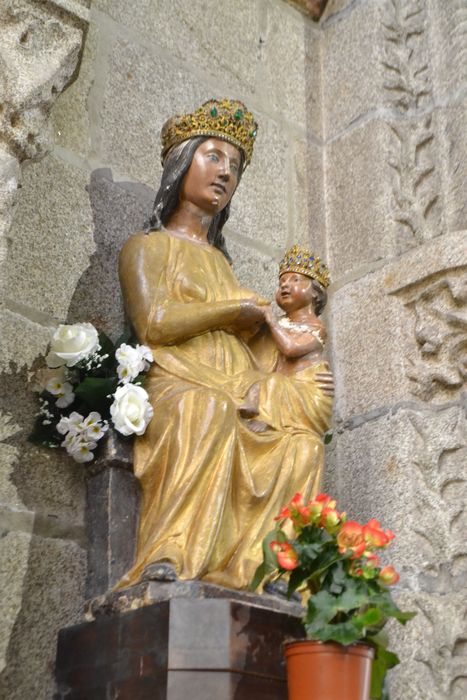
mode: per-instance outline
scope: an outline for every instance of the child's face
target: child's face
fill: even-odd
[[[313,308],[314,296],[314,292],[311,279],[305,275],[294,272],[288,272],[281,275],[279,279],[279,287],[276,293],[276,301],[279,307],[287,313],[309,306]]]

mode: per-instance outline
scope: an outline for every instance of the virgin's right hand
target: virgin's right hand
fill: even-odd
[[[233,330],[237,331],[248,330],[256,330],[261,326],[264,321],[265,306],[257,303],[256,297],[252,298],[240,299],[240,311],[232,325]]]

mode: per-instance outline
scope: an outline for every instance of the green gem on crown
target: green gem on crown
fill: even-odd
[[[242,110],[241,109],[237,109],[234,116],[236,120],[240,120],[242,118],[243,114]]]
[[[210,111],[210,113],[212,117],[216,117],[218,115],[218,111],[216,107],[212,107]]]

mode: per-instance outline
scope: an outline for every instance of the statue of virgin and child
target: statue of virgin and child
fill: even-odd
[[[163,172],[148,230],[129,237],[120,254],[120,278],[126,310],[140,343],[150,346],[154,359],[145,386],[155,413],[145,433],[135,441],[134,470],[140,482],[142,495],[135,564],[116,587],[121,589],[150,578],[200,580],[233,589],[247,589],[262,558],[262,542],[280,508],[298,491],[307,499],[317,495],[324,462],[323,434],[329,429],[332,406],[332,376],[322,354],[326,330],[319,316],[325,302],[329,276],[326,267],[310,251],[294,245],[280,263],[276,301],[286,314],[277,319],[268,300],[240,285],[233,273],[222,230],[229,216],[231,200],[251,159],[258,125],[241,101],[209,100],[193,113],[174,117],[165,124],[161,133]]]

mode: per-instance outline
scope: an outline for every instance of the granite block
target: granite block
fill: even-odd
[[[334,137],[359,118],[367,114],[386,101],[383,85],[383,70],[381,60],[381,3],[367,2],[358,4],[339,21],[323,25],[322,54],[323,93],[322,100],[324,137],[326,141]],[[329,16],[334,3],[330,2],[325,12]]]
[[[277,285],[278,275],[278,265],[276,259],[271,255],[264,254],[249,246],[247,241],[239,242],[236,238],[232,238],[227,235],[226,238],[228,251],[233,260],[233,269],[241,285],[250,290],[261,295],[267,299],[273,299]]]
[[[83,51],[77,79],[58,97],[51,113],[51,122],[53,130],[55,145],[69,150],[83,158],[88,155],[91,143],[91,116],[88,109],[88,97],[99,66],[98,45],[99,29],[95,23],[91,22],[85,38]]]
[[[18,612],[13,630],[9,640],[6,656],[6,667],[0,679],[0,696],[14,700],[27,698],[52,697],[54,690],[53,667],[57,632],[63,626],[77,621],[83,600],[85,560],[84,552],[79,546],[65,541],[46,539],[34,536],[30,541],[27,561],[22,575],[21,608]]]
[[[467,486],[464,476],[464,466],[467,455],[467,417],[462,406],[439,409],[414,405],[414,408],[395,408],[378,417],[355,426],[349,425],[335,435],[336,445],[333,458],[339,466],[339,507],[346,511],[349,518],[362,522],[375,517],[395,533],[396,537],[388,552],[383,554],[383,560],[394,565],[401,572],[401,586],[412,591],[424,591],[432,595],[444,596],[465,590],[467,583],[467,559],[465,555],[463,533],[467,523],[462,504],[467,494]]]
[[[288,225],[288,199],[287,164],[291,151],[286,132],[265,115],[255,114],[259,127],[252,162],[245,172],[232,201],[230,218],[228,224],[229,228],[242,236],[254,239],[270,247],[282,247],[287,239]]]
[[[191,71],[195,65],[198,72],[204,72],[228,88],[230,95],[256,91],[256,68],[258,61],[259,28],[260,14],[257,4],[246,0],[223,2],[221,11],[217,0],[195,0],[188,4],[182,0],[178,0],[168,3],[163,0],[141,0],[133,7],[123,0],[95,0],[93,7],[111,17],[123,28],[129,28],[144,42],[157,47],[157,51],[165,54],[167,58],[176,59]]]
[[[465,287],[465,271],[467,264],[463,231],[435,239],[395,260],[371,274],[344,285],[332,294],[328,307],[332,354],[332,364],[335,375],[336,391],[335,411],[337,423],[382,409],[398,402],[419,400],[441,404],[446,401],[459,400],[463,389],[464,333],[456,318],[464,313],[467,295]]]
[[[388,673],[390,697],[396,700],[405,700],[409,697],[414,700],[462,700],[466,697],[467,686],[465,678],[465,667],[467,652],[465,641],[465,614],[467,607],[467,598],[464,591],[441,597],[420,593],[412,593],[404,592],[397,595],[399,605],[405,609],[417,612],[417,616],[404,627],[397,624],[391,624],[391,648],[396,649],[402,664]]]
[[[267,88],[267,99],[274,111],[281,115],[283,119],[303,129],[309,120],[315,128],[315,133],[319,132],[319,122],[320,110],[315,108],[311,114],[307,114],[305,70],[318,75],[314,86],[308,86],[317,101],[319,96],[319,50],[317,46],[320,37],[309,29],[310,22],[298,11],[284,3],[267,3],[263,4],[266,11],[266,27],[260,47],[262,85]],[[316,47],[311,46],[314,40]]]
[[[391,194],[390,167],[387,162],[391,127],[381,121],[373,121],[344,135],[326,146],[324,154],[325,189],[328,229],[328,264],[335,280],[350,271],[390,255],[394,248],[394,236],[389,215]]]
[[[0,585],[2,592],[1,605],[2,625],[0,631],[0,674],[6,668],[9,659],[8,655],[11,636],[17,619],[21,612],[22,602],[23,585],[27,569],[30,543],[31,539],[30,534],[23,532],[10,532],[5,530],[2,522],[0,544]]]
[[[97,169],[91,173],[87,188],[93,217],[95,252],[91,255],[89,266],[80,278],[73,295],[68,312],[68,322],[75,322],[86,319],[108,334],[115,340],[121,333],[125,322],[123,304],[118,277],[118,257],[123,244],[130,235],[143,229],[150,215],[155,194],[153,190],[137,183],[121,182],[114,182],[111,171],[107,169]]]
[[[443,171],[445,179],[445,188],[446,226],[448,231],[467,231],[467,203],[465,193],[465,184],[467,180],[467,142],[465,136],[467,128],[467,98],[461,104],[443,109],[438,110],[436,116],[437,129],[439,134]]]
[[[165,121],[175,114],[190,111],[211,97],[218,97],[202,80],[194,78],[190,70],[171,61],[169,57],[165,58],[149,51],[144,47],[119,38],[110,46],[108,60],[108,71],[104,79],[104,86],[97,85],[90,94],[90,104],[99,113],[100,129],[98,140],[95,144],[96,154],[101,161],[109,164],[127,177],[151,186],[158,182],[161,174],[160,155],[160,131]]]
[[[291,216],[291,229],[289,233],[288,245],[299,243],[310,247],[324,259],[326,250],[324,184],[323,149],[311,142],[306,143],[297,141],[293,145],[292,154],[292,174],[290,192]]]
[[[438,0],[428,0],[427,4],[429,16],[429,28],[431,40],[431,62],[433,74],[434,90],[438,102],[455,106],[458,99],[467,86],[467,53],[465,48],[467,39],[467,8],[464,0],[452,0],[448,3]]]
[[[52,155],[39,162],[30,164],[24,168],[22,194],[10,232],[11,244],[7,261],[7,282],[5,294],[16,302],[32,307],[63,321],[74,290],[79,279],[89,263],[89,256],[94,250],[92,213],[86,188],[87,174]]]

